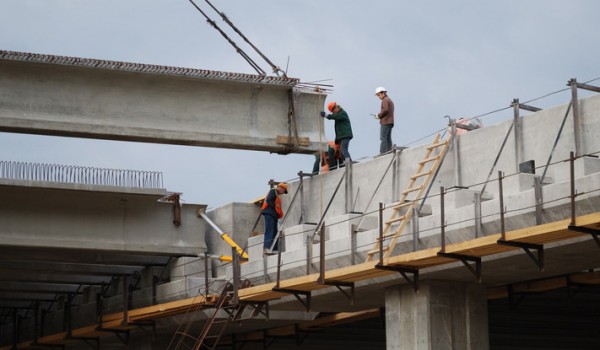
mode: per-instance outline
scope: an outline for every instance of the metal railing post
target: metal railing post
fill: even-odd
[[[320,264],[319,269],[319,276],[318,283],[323,284],[324,284],[325,280],[325,224],[323,224],[321,228],[320,239],[320,255],[319,260]]]
[[[519,165],[522,161],[521,142],[521,136],[520,113],[520,106],[519,99],[515,98],[512,103],[513,109],[514,136],[515,148],[515,171],[519,173]]]
[[[477,192],[475,193],[474,194],[474,206],[475,214],[474,212],[475,220],[475,238],[481,237],[482,233],[482,218],[481,197],[481,193]]]
[[[234,305],[239,305],[239,297],[238,293],[240,285],[241,279],[241,271],[240,256],[237,251],[235,247],[232,247],[232,256],[233,284],[233,301]]]
[[[440,223],[441,235],[441,252],[445,252],[446,243],[445,230],[446,225],[445,220],[445,199],[444,201],[445,193],[445,189],[442,185],[440,188],[440,217],[441,225]]]
[[[573,120],[574,124],[573,124],[575,147],[575,156],[581,156],[581,124],[578,105],[578,95],[577,91],[578,87],[576,79],[572,78],[568,83],[571,88],[572,101],[573,115]]]
[[[505,218],[504,216],[505,212],[503,194],[503,187],[502,183],[503,175],[502,171],[498,171],[499,196],[500,209],[500,213],[501,235],[503,242],[505,239]]]
[[[576,226],[576,216],[575,199],[576,195],[575,191],[575,185],[574,164],[575,156],[573,151],[571,151],[570,154],[570,193],[571,219],[570,226]]]
[[[415,206],[412,210],[413,211],[411,221],[412,221],[413,239],[413,251],[417,251],[417,245],[419,238],[419,208]]]
[[[383,214],[383,203],[380,202],[379,205],[378,217],[379,221],[379,257],[380,257],[379,261],[379,265],[383,266]]]
[[[534,179],[534,184],[535,206],[535,211],[536,225],[538,225],[542,224],[543,218],[542,219],[543,201],[543,195],[541,179],[539,176],[535,176]]]

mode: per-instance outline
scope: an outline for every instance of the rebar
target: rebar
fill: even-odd
[[[32,163],[9,161],[0,161],[0,178],[16,180],[64,183],[135,188],[156,189],[163,189],[163,177],[161,172],[151,171],[143,171],[120,169],[115,169],[99,168],[54,164]]]

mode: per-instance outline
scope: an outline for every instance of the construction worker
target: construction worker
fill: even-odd
[[[276,237],[278,230],[277,224],[279,219],[283,218],[283,212],[281,204],[280,195],[288,193],[288,186],[285,182],[281,182],[274,188],[270,189],[266,196],[261,209],[261,213],[264,217],[265,221],[264,248],[264,254],[270,255],[278,253],[278,242],[276,241],[273,245],[273,241]],[[274,248],[271,250],[272,244]]]
[[[326,114],[323,110],[321,113],[321,117],[336,121],[335,122],[335,144],[340,145],[341,153],[345,161],[352,162],[349,152],[349,143],[353,136],[352,129],[349,117],[346,111],[341,108],[336,102],[330,102],[328,105],[328,109],[332,114]]]
[[[375,91],[375,95],[381,100],[381,105],[380,112],[375,115],[375,119],[379,120],[380,124],[380,154],[385,153],[391,150],[393,146],[391,137],[392,133],[392,129],[394,125],[394,103],[387,94],[387,89],[383,87],[377,87]]]
[[[339,167],[343,167],[345,158],[342,154],[340,145],[335,143],[335,141],[328,141],[328,150],[327,154],[328,166],[331,171]]]
[[[329,170],[333,170],[339,167],[343,167],[344,159],[341,153],[340,146],[333,141],[328,141],[328,150],[325,152],[320,152],[320,154],[315,154],[315,162],[313,166],[313,174],[323,173],[327,173]]]

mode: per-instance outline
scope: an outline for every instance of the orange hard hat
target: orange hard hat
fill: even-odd
[[[287,194],[288,192],[288,185],[284,182],[282,182],[280,183],[276,186],[281,187],[286,191],[283,192]]]
[[[336,102],[333,101],[329,103],[328,106],[328,110],[331,112],[333,112],[334,107],[337,105]]]

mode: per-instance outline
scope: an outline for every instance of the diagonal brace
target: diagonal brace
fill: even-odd
[[[348,282],[329,280],[325,280],[323,284],[328,285],[334,286],[347,297],[350,301],[352,306],[354,305],[355,289],[355,283],[353,282]],[[340,287],[349,287],[350,289],[350,294]]]
[[[456,253],[437,252],[437,256],[444,257],[461,261],[464,265],[475,277],[478,283],[481,283],[482,279],[481,257],[465,255]],[[470,262],[475,263],[475,268],[469,263]]]
[[[293,294],[300,303],[305,307],[307,312],[311,311],[310,310],[311,296],[311,292],[309,291],[305,291],[289,289],[281,288],[272,288],[272,291],[276,292]],[[305,300],[301,300],[303,299],[299,296],[304,295],[305,296]]]
[[[512,241],[507,241],[500,238],[497,242],[498,244],[507,246],[516,247],[522,248],[536,265],[537,265],[540,271],[544,271],[544,250],[543,245],[536,244],[524,242]],[[537,250],[537,256],[533,254],[531,250]]]
[[[568,227],[569,230],[592,235],[593,238],[598,246],[600,247],[600,240],[599,236],[600,234],[600,230],[589,228],[587,227],[570,225]]]
[[[412,285],[415,292],[418,292],[419,270],[415,268],[397,265],[394,266],[378,264],[374,267],[378,269],[385,270],[394,271],[400,273],[405,280]],[[412,279],[407,275],[411,273],[413,277]]]

